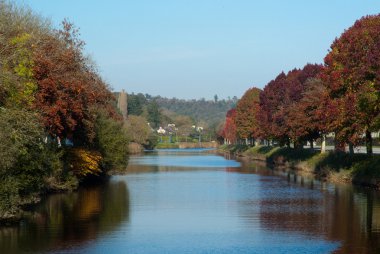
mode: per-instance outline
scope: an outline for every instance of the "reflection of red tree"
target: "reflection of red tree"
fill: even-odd
[[[380,194],[372,190],[367,190],[363,193],[359,193],[346,186],[336,186],[333,191],[325,191],[325,183],[319,184],[318,182],[302,177],[291,177],[292,184],[303,186],[302,188],[316,189],[320,186],[322,194],[321,197],[303,195],[282,195],[277,198],[262,199],[258,202],[260,206],[260,226],[266,229],[275,231],[300,233],[304,235],[311,235],[317,237],[322,237],[331,242],[335,242],[340,243],[340,248],[333,253],[379,253],[380,247]],[[246,215],[256,217],[255,213]]]

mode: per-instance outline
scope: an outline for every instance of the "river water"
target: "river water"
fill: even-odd
[[[215,155],[206,150],[165,150],[131,158],[126,175],[114,176],[105,184],[100,186],[85,187],[74,193],[51,195],[29,213],[18,227],[0,227],[0,253],[166,253],[170,254],[193,253],[380,253],[380,194],[375,191],[323,183],[309,178],[272,170],[256,163],[241,163]]]

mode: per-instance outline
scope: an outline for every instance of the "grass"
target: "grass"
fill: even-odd
[[[329,176],[334,175],[335,178],[344,177],[343,181],[347,181],[347,179],[355,183],[369,186],[380,187],[380,155],[375,155],[369,156],[365,154],[350,154],[343,152],[327,152],[322,154],[318,151],[310,149],[301,149],[285,148],[265,146],[246,148],[243,154],[254,159],[266,160],[270,165],[277,166],[287,166],[297,168],[306,168],[319,176]],[[230,149],[231,152],[236,151],[241,151],[241,147],[236,147],[228,146],[223,149]]]
[[[156,147],[154,148],[159,149],[175,149],[179,148],[179,144],[175,143],[158,143]]]
[[[249,148],[249,146],[242,144],[238,144],[236,145],[221,145],[219,148],[219,150],[226,152],[230,152],[235,154],[239,154],[244,152],[245,151]]]

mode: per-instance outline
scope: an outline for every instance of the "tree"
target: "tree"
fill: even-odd
[[[236,117],[236,109],[232,109],[228,111],[226,115],[226,119],[222,130],[221,136],[224,137],[225,140],[227,144],[235,143],[237,139],[237,135],[236,130],[237,129],[235,121]]]
[[[289,136],[295,143],[300,145],[306,141],[309,141],[312,147],[314,139],[319,138],[324,127],[323,122],[323,116],[322,112],[325,110],[323,100],[325,92],[322,81],[318,79],[319,75],[322,70],[322,66],[317,64],[307,64],[298,74],[297,78],[300,83],[300,97],[297,98],[290,103],[287,108],[288,112],[287,124],[289,127]]]
[[[309,126],[304,126],[304,124],[313,122],[316,119],[309,115],[313,108],[320,104],[310,105],[310,103],[319,103],[316,101],[310,101],[310,96],[316,96],[321,99],[321,95],[312,94],[321,91],[314,87],[312,87],[321,83],[309,83],[309,80],[318,76],[323,66],[315,64],[307,64],[302,70],[296,69],[291,70],[287,74],[283,73],[279,74],[276,79],[269,82],[260,95],[260,108],[258,118],[262,126],[261,130],[263,136],[272,139],[277,139],[281,145],[287,144],[289,148],[291,139],[297,147],[302,147],[302,143],[307,140],[313,141],[319,135],[319,131],[313,123]]]
[[[102,158],[101,164],[102,164],[103,173],[108,170],[113,168],[120,169],[125,169],[127,165],[128,157],[128,145],[129,141],[127,132],[123,125],[123,121],[116,121],[108,115],[110,114],[103,109],[99,109],[96,111],[95,132],[96,134],[94,142],[94,146],[97,150],[101,152]]]
[[[290,146],[290,139],[289,132],[290,128],[288,119],[289,115],[289,106],[295,101],[299,101],[300,97],[301,97],[302,85],[298,78],[300,70],[294,69],[286,74],[282,72],[273,80],[269,82],[260,95],[260,108],[258,116],[262,126],[261,130],[264,137],[268,139],[277,139],[281,145],[285,145]]]
[[[156,101],[154,100],[150,102],[147,107],[147,119],[152,127],[153,128],[158,128],[161,122],[161,114],[160,109]]]
[[[136,95],[132,93],[133,94],[128,94],[128,107],[127,107],[129,116],[130,115],[138,115],[136,116],[142,115],[144,110],[144,106],[147,104],[147,100],[145,96],[141,93],[140,93]]]
[[[130,141],[143,145],[145,145],[147,142],[152,131],[148,124],[146,119],[144,117],[131,115],[131,117],[130,115],[125,123],[126,128]]]
[[[242,139],[257,138],[259,135],[259,123],[257,119],[257,115],[259,110],[259,98],[261,90],[254,87],[247,90],[241,99],[238,101],[236,109],[236,130],[238,137]]]
[[[302,97],[299,102],[291,105],[289,109],[290,114],[288,119],[291,131],[290,132],[290,136],[293,140],[297,140],[300,142],[309,141],[312,148],[313,146],[313,141],[320,137],[322,133],[326,131],[326,128],[324,123],[325,115],[325,89],[321,80],[316,78],[311,78],[306,81],[305,85],[305,89],[302,93]]]
[[[78,32],[71,24],[63,21],[63,30],[58,31],[54,34],[46,34],[41,40],[35,50],[33,56],[34,68],[33,66],[34,78],[38,86],[35,96],[33,108],[41,112],[43,124],[50,135],[63,138],[72,136],[81,144],[90,142],[94,136],[94,132],[93,128],[95,119],[90,113],[90,108],[97,105],[109,110],[109,114],[116,117],[115,109],[111,105],[111,101],[114,100],[113,96],[94,69],[82,55],[83,42],[78,39]]]
[[[330,125],[336,133],[341,142],[351,142],[357,144],[362,133],[365,133],[365,139],[367,147],[367,153],[372,155],[372,142],[371,131],[378,130],[380,126],[380,64],[380,15],[374,15],[370,16],[366,16],[357,21],[338,38],[333,43],[329,52],[325,58],[325,68],[323,77],[329,97],[329,107],[333,110],[340,109],[341,113],[329,119]]]
[[[23,109],[4,109],[0,108],[0,156],[1,160],[0,167],[0,219],[7,213],[17,212],[18,207],[26,200],[32,199],[43,190],[46,178],[50,175],[53,175],[55,170],[61,170],[62,164],[59,162],[58,153],[53,154],[44,140],[43,132],[44,128],[40,122],[39,114]]]

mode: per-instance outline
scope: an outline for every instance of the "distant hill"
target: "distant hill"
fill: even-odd
[[[225,100],[207,100],[203,99],[195,100],[197,99],[188,100],[173,98],[166,98],[159,96],[151,98],[156,100],[156,101],[160,107],[176,113],[176,114],[188,116],[192,118],[197,122],[205,122],[210,126],[214,126],[224,121],[225,116],[227,111],[235,106],[237,102],[237,98],[235,96],[233,99]]]
[[[167,98],[159,96],[152,96],[148,94],[144,94],[140,93],[136,94],[128,94],[127,104],[128,110],[128,114],[135,115],[144,115],[151,123],[152,121],[149,117],[148,106],[156,105],[161,109],[161,113],[159,117],[162,125],[173,120],[170,118],[181,116],[189,116],[194,124],[203,124],[215,130],[217,126],[225,120],[225,116],[227,111],[236,106],[238,100],[236,96],[231,99],[226,99],[218,100],[216,95],[214,100],[194,99],[189,100],[173,98]],[[116,99],[121,97],[118,91],[114,93]]]

